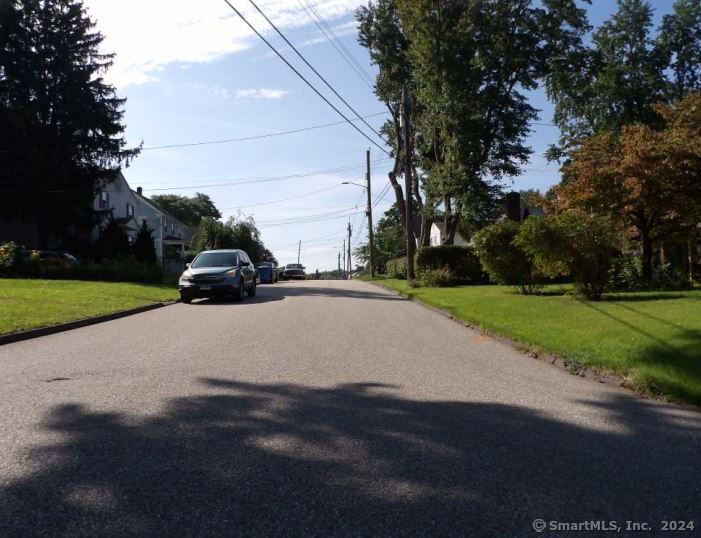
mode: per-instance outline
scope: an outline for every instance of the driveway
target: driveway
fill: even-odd
[[[698,535],[701,524],[701,413],[638,398],[622,390],[567,374],[391,293],[362,282],[309,281],[260,286],[256,298],[237,303],[202,301],[189,306],[180,304],[97,325],[0,347],[0,536],[511,536],[534,536],[533,520],[544,519],[548,536],[601,536],[591,528],[615,521],[625,536],[632,522],[651,527],[635,536],[675,535],[662,532],[663,521],[695,521],[695,529],[680,536]]]

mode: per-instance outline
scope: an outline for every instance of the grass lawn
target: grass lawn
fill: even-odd
[[[539,296],[523,296],[504,286],[465,286],[453,288],[410,288],[404,280],[378,279],[377,283],[436,307],[447,310],[457,318],[483,328],[489,332],[518,341],[538,351],[554,353],[566,359],[575,370],[579,364],[604,367],[623,375],[642,393],[665,396],[670,399],[701,405],[701,289],[679,292],[634,292],[609,294],[603,301],[593,302],[564,294],[567,290],[561,286],[552,286]]]
[[[33,279],[0,279],[0,335],[120,311],[153,303],[177,299],[178,295],[177,287],[154,284],[145,284]]]

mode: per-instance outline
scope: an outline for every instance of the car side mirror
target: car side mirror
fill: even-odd
[[[188,269],[190,268],[190,263],[185,263],[185,268]]]

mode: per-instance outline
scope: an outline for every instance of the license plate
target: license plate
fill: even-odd
[[[209,285],[202,285],[198,288],[200,288],[200,290],[211,290],[211,286]]]

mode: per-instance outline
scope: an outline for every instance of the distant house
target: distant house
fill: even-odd
[[[103,190],[98,193],[93,203],[93,208],[100,218],[100,222],[93,232],[92,239],[96,240],[99,236],[100,231],[111,217],[120,225],[132,243],[138,232],[140,226],[145,220],[152,233],[154,240],[157,260],[162,264],[167,271],[177,272],[183,269],[186,252],[189,248],[189,243],[194,233],[193,228],[186,225],[144,196],[140,186],[136,191],[132,190],[121,171],[113,182],[106,185]]]
[[[443,244],[446,236],[446,227],[444,222],[433,222],[430,232],[430,246],[438,246]],[[466,245],[467,241],[456,231],[454,239],[454,245]]]

